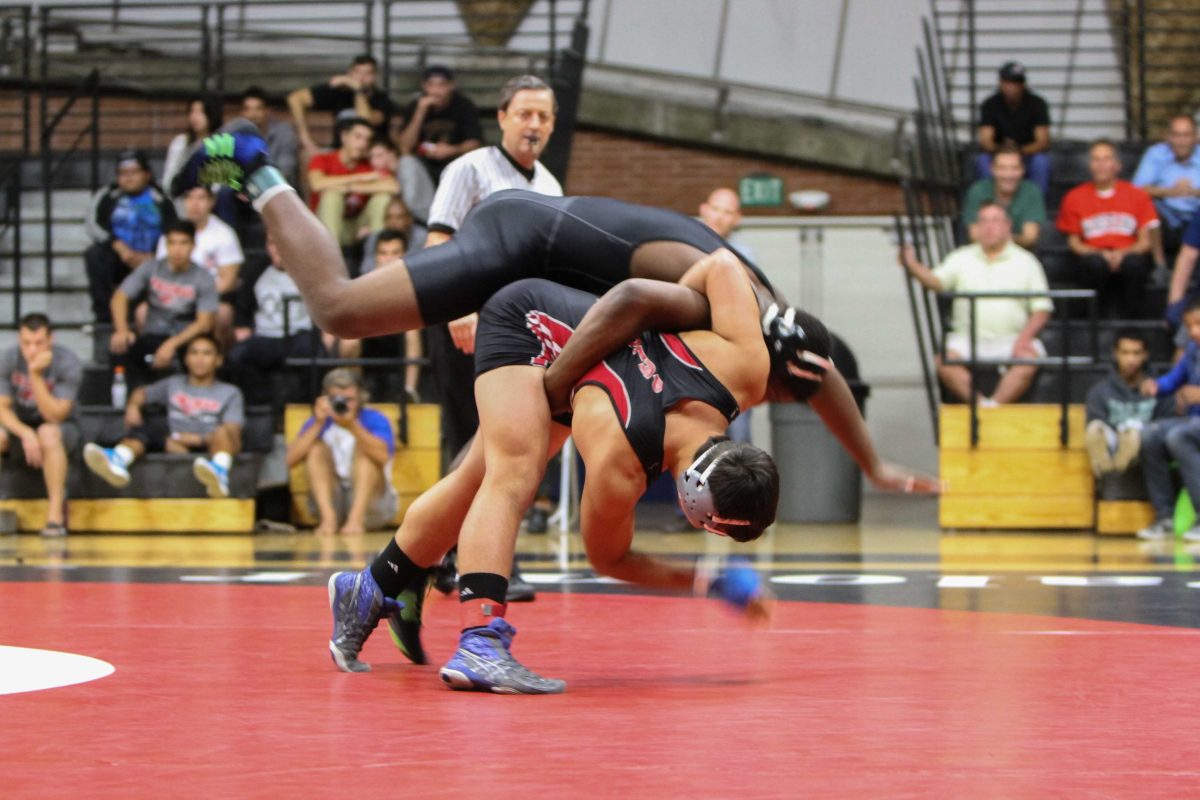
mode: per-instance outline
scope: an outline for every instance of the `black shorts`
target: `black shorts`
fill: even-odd
[[[576,326],[597,298],[593,295],[540,279],[528,279],[509,284],[493,295],[482,308],[476,334],[475,377],[499,367],[515,365],[550,366]]]
[[[69,456],[78,451],[82,436],[78,423],[72,417],[58,424],[60,429],[65,450]],[[8,437],[9,443],[7,453],[8,457],[15,463],[25,464],[23,443],[20,438],[9,432]],[[38,419],[21,419],[22,423],[36,430],[45,421]]]
[[[148,413],[144,418],[143,424],[128,431],[123,438],[132,439],[140,442],[144,446],[146,453],[160,453],[165,451],[167,440],[171,437],[167,415],[163,413]],[[193,452],[206,452],[208,448],[204,446],[188,448]]]
[[[598,295],[630,277],[630,265],[636,247],[650,241],[679,241],[709,253],[725,245],[724,241],[704,225],[680,214],[603,198],[583,197],[550,197],[522,190],[506,190],[490,196],[471,211],[460,230],[445,244],[415,252],[405,258],[425,326],[443,323],[479,310],[488,299],[505,286],[524,278],[539,278]]]

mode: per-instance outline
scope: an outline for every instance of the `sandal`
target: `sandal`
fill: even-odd
[[[65,537],[68,533],[65,524],[57,522],[48,522],[42,529],[41,533],[42,537],[57,538]]]

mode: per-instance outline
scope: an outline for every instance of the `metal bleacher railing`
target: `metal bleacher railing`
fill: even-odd
[[[322,0],[213,0],[209,2],[113,2],[44,3],[0,6],[0,87],[20,110],[0,126],[0,148],[8,158],[1,165],[0,250],[13,276],[0,276],[0,294],[11,300],[12,314],[0,313],[0,328],[12,328],[21,315],[23,293],[83,292],[81,285],[64,286],[54,262],[79,256],[56,249],[56,190],[67,183],[94,191],[104,177],[100,155],[132,137],[146,137],[147,109],[136,104],[104,104],[102,121],[96,112],[101,98],[130,97],[146,101],[182,99],[200,93],[222,96],[256,83],[278,98],[298,86],[313,84],[345,70],[351,56],[368,51],[380,61],[382,86],[403,106],[403,86],[417,87],[420,71],[431,62],[455,66],[463,92],[490,98],[501,81],[522,71],[543,74],[553,81],[560,99],[559,128],[542,161],[565,171],[581,83],[588,0],[537,0],[521,13],[470,4],[449,5],[437,0],[372,0],[331,4]],[[38,203],[27,197],[26,210],[41,205],[40,231],[44,240],[34,253],[44,257],[44,276],[30,284],[28,262],[22,287],[22,257],[29,258],[29,219],[22,220],[21,194],[37,189],[42,193]],[[63,327],[79,327],[87,320],[63,319]]]

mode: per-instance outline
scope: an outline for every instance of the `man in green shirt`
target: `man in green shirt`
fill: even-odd
[[[996,153],[991,164],[992,178],[978,180],[970,186],[966,194],[962,215],[962,221],[971,241],[977,241],[977,217],[980,207],[986,203],[996,203],[1007,209],[1012,222],[1013,242],[1031,251],[1037,242],[1041,227],[1047,220],[1043,194],[1033,182],[1024,179],[1024,168],[1020,153],[1013,145],[1004,145]]]

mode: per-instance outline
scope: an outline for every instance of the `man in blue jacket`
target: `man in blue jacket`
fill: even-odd
[[[1173,535],[1175,491],[1170,472],[1170,461],[1177,461],[1183,483],[1194,506],[1200,509],[1200,303],[1195,303],[1184,312],[1182,324],[1190,336],[1183,355],[1171,371],[1156,380],[1148,378],[1142,384],[1142,394],[1151,397],[1174,394],[1181,416],[1158,420],[1147,426],[1142,439],[1141,456],[1146,487],[1155,511],[1155,522],[1138,532],[1138,537],[1144,539],[1163,539]],[[1186,541],[1200,542],[1200,524],[1183,533]]]

